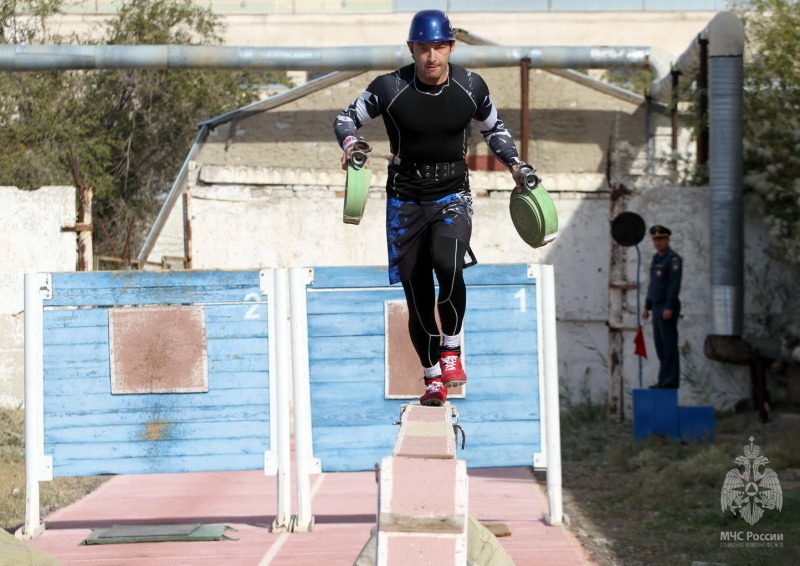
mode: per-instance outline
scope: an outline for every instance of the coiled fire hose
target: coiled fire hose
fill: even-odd
[[[555,206],[552,199],[542,184],[540,179],[535,173],[536,169],[532,165],[524,164],[519,169],[522,176],[522,192],[512,191],[509,206],[510,214],[515,228],[522,239],[534,249],[545,245],[556,239],[558,231],[558,221]]]
[[[365,140],[361,139],[353,143],[353,149],[350,154],[347,169],[343,216],[343,222],[350,224],[359,224],[364,212],[369,193],[371,174],[371,170],[365,167],[369,153],[373,150]]]

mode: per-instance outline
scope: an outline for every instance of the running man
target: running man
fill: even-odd
[[[333,128],[338,141],[344,152],[340,163],[345,170],[360,127],[381,115],[390,141],[392,158],[388,168],[386,221],[390,284],[402,283],[409,311],[409,334],[422,366],[426,388],[420,399],[422,405],[441,406],[446,400],[446,388],[464,384],[467,380],[461,361],[461,334],[466,305],[466,287],[461,270],[476,263],[470,244],[473,209],[465,158],[470,122],[474,122],[492,152],[510,171],[517,188],[521,191],[520,159],[514,142],[491,101],[487,85],[480,76],[448,62],[456,42],[448,15],[438,10],[424,10],[415,14],[411,22],[407,43],[414,63],[374,79],[362,95],[336,117]],[[435,318],[437,302],[433,272],[439,284],[438,307],[441,329],[437,325]]]

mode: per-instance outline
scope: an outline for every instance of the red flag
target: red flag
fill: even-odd
[[[636,335],[633,341],[635,345],[635,354],[643,357],[647,360],[647,355],[644,337],[642,328],[641,324],[638,328]]]

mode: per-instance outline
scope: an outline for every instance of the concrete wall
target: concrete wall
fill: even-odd
[[[38,272],[75,271],[77,256],[76,236],[74,232],[61,232],[61,226],[75,224],[76,192],[74,187],[43,187],[35,191],[20,190],[15,187],[0,187],[0,209],[3,215],[4,234],[0,241],[0,336],[0,406],[20,406],[23,400],[24,378],[24,274]]]

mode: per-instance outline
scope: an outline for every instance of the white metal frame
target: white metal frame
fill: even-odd
[[[537,302],[540,394],[540,411],[543,443],[542,452],[534,455],[534,464],[537,468],[546,467],[549,511],[544,517],[547,524],[558,525],[563,524],[563,513],[558,365],[554,270],[552,265],[528,264],[528,276],[537,280]],[[313,457],[310,403],[306,298],[306,285],[313,283],[313,269],[290,269],[290,293],[292,304],[292,344],[295,412],[295,440],[296,444],[298,515],[294,521],[294,531],[313,530],[309,473],[320,473],[321,468],[319,460]]]
[[[311,499],[310,473],[321,473],[321,462],[313,456],[309,375],[306,287],[313,282],[313,268],[261,270],[261,292],[269,297],[268,321],[270,366],[270,449],[265,455],[265,473],[277,476],[277,511],[273,526],[275,532],[308,532],[314,528]],[[34,538],[46,528],[41,522],[39,482],[52,480],[53,474],[52,458],[44,454],[43,365],[44,300],[52,298],[52,279],[50,274],[25,274],[25,405],[26,513],[24,526],[17,534],[24,538]],[[542,417],[543,452],[536,455],[534,465],[546,465],[549,512],[544,518],[549,524],[558,525],[563,523],[557,347],[553,266],[548,265],[528,265],[529,276],[537,279],[537,301],[539,349],[540,409]],[[291,378],[294,400],[297,515],[291,516]]]
[[[289,348],[288,315],[287,293],[288,289],[287,268],[273,269],[273,293],[269,311],[269,337],[270,361],[275,360],[276,376],[276,402],[275,413],[270,415],[270,419],[275,418],[277,423],[276,437],[277,460],[277,514],[272,526],[273,532],[285,532],[291,530],[291,426],[290,417],[289,358],[286,354]]]
[[[564,520],[563,513],[562,476],[560,430],[560,408],[555,293],[554,270],[553,265],[528,264],[528,276],[537,280],[538,349],[540,392],[540,409],[543,444],[541,453],[534,455],[534,468],[546,468],[547,488],[549,511],[544,518],[547,523],[553,525],[562,525]]]
[[[53,457],[44,454],[43,362],[44,322],[44,301],[52,298],[52,276],[48,273],[24,274],[24,369],[26,508],[24,526],[15,534],[22,538],[35,538],[45,529],[40,516],[40,482],[53,480]],[[277,531],[289,530],[291,526],[291,465],[290,378],[287,340],[289,336],[287,298],[287,270],[264,269],[260,271],[259,291],[268,297],[270,408],[270,449],[264,455],[264,470],[266,475],[276,475],[278,490],[276,518],[272,528]]]
[[[44,454],[43,372],[43,301],[52,297],[52,276],[48,273],[24,274],[24,386],[25,408],[25,453],[26,501],[25,524],[16,535],[25,538],[37,537],[45,528],[40,516],[40,490],[39,482],[52,480],[52,458]]]
[[[314,527],[314,518],[311,511],[311,488],[309,474],[314,473],[321,473],[321,461],[313,457],[312,430],[309,372],[306,286],[313,283],[314,271],[309,268],[291,268],[289,272],[289,286],[291,321],[291,336],[292,374],[294,398],[295,450],[297,497],[297,513],[292,519],[291,531],[296,532],[311,532]]]

